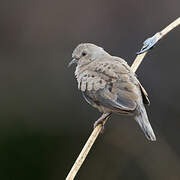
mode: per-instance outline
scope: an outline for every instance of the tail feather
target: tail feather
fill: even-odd
[[[135,116],[135,120],[137,121],[144,133],[148,140],[155,141],[156,141],[156,137],[154,133],[150,123],[148,119],[148,117],[144,106],[143,104],[139,106],[138,104],[139,113]]]

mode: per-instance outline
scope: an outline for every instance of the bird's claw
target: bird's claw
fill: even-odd
[[[99,121],[98,119],[94,124],[94,130],[100,123],[101,127],[101,133],[105,132],[104,131],[104,121],[102,120]]]
[[[105,121],[111,114],[112,113],[104,113],[106,114],[102,114],[102,115],[94,124],[94,130],[100,123],[101,127],[101,133],[105,132],[104,131],[104,127]]]

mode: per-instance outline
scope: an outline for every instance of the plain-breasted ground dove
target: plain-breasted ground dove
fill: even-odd
[[[83,95],[87,102],[104,114],[99,120],[95,122],[95,127],[100,123],[113,112],[121,114],[126,114],[133,115],[135,119],[138,123],[148,139],[154,141],[156,140],[153,130],[151,126],[145,109],[144,104],[149,104],[149,100],[146,92],[138,80],[135,74],[125,60],[119,57],[112,56],[109,54],[102,48],[90,43],[86,43],[82,44],[79,44],[75,49],[72,54],[73,60],[68,64],[70,65],[76,63],[77,65],[75,73],[78,83],[78,88],[82,91]]]

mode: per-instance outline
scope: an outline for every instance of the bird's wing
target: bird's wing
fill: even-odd
[[[107,60],[92,63],[88,68],[78,75],[77,74],[78,85],[79,89],[84,92],[85,96],[86,94],[86,99],[88,98],[89,102],[92,101],[103,106],[112,110],[117,109],[121,110],[130,111],[135,110],[136,106],[136,101],[138,98],[138,94],[137,89],[138,81],[135,76],[133,72],[131,72],[130,67],[126,65],[125,61],[121,62],[114,60],[109,60],[105,59]]]
[[[140,82],[139,81],[139,85],[140,87],[143,100],[144,105],[145,104],[149,104],[148,105],[150,104],[150,99],[149,101],[148,95],[146,91],[143,86],[142,86]]]
[[[137,83],[140,88],[143,101],[144,104],[146,104],[150,105],[150,101],[148,97],[148,95],[146,91],[139,81],[136,77],[136,74],[132,72],[131,68],[127,63],[126,61],[121,58],[117,57],[114,57],[115,62],[116,61],[119,61],[122,65],[124,67],[128,70],[127,71],[131,72],[131,74],[133,78],[133,82],[135,82],[137,86]]]

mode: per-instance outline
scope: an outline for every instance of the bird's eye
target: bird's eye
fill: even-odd
[[[86,56],[87,53],[86,52],[82,52],[82,56]]]

